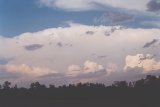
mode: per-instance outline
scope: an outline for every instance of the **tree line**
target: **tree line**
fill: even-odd
[[[6,81],[1,85],[0,86],[0,107],[54,107],[160,107],[160,76],[155,76],[149,75],[142,79],[133,82],[119,81],[115,81],[112,85],[108,86],[103,85],[105,84],[97,83],[83,83],[64,85],[56,87],[55,85],[49,85],[48,88],[45,84],[41,84],[38,82],[31,83],[29,88],[19,87],[16,85],[12,86],[10,81]]]

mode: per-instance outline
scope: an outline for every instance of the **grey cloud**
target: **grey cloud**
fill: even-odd
[[[74,45],[70,44],[65,44],[65,46],[73,47],[72,46]]]
[[[43,47],[45,45],[39,44],[32,44],[30,45],[24,46],[24,47],[26,50],[31,51],[37,50]]]
[[[100,55],[102,56],[96,56],[101,59],[108,57],[105,55]]]
[[[62,47],[63,47],[63,45],[60,41],[59,43],[58,41],[57,46]]]
[[[160,12],[160,0],[151,0],[147,5],[148,11],[153,12]]]
[[[153,59],[155,55],[145,55],[147,56],[142,56],[140,57],[139,55],[140,60],[142,61],[148,59]]]
[[[106,36],[110,36],[111,35],[110,32],[106,31],[104,35]]]
[[[69,84],[75,84],[81,82],[92,82],[90,83],[95,82],[99,82],[99,79],[104,77],[107,78],[107,72],[104,68],[103,70],[95,71],[97,72],[92,72],[84,74],[80,74],[74,77],[70,76],[66,76],[64,77],[68,85]]]
[[[91,78],[96,78],[94,77],[98,78],[107,74],[107,71],[103,69],[103,70],[98,71],[85,74],[81,74],[73,78],[85,79],[84,78],[90,79]]]
[[[12,58],[1,58],[0,56],[0,65],[4,65],[8,63],[11,59]]]
[[[39,82],[47,85],[52,84],[56,85],[57,86],[63,85],[74,84],[81,82],[85,82],[104,83],[106,85],[110,85],[115,81],[125,81],[130,82],[128,81],[133,81],[144,78],[147,75],[160,75],[160,73],[159,71],[155,71],[151,73],[143,73],[143,69],[141,68],[130,68],[125,71],[113,72],[109,75],[106,74],[108,73],[104,70],[102,70],[95,72],[85,74],[81,74],[75,77],[69,77],[64,74],[59,73],[55,74],[47,75],[40,77],[37,78],[36,81],[40,81]],[[4,74],[6,75],[1,76],[3,75],[0,76],[0,81],[11,80],[13,81],[19,78],[19,76],[14,74]],[[34,81],[32,80],[26,80],[23,84],[20,81],[16,84],[23,86],[25,84],[29,84]],[[86,81],[83,81],[84,80]],[[26,86],[28,85],[25,85]]]
[[[158,39],[154,39],[150,42],[146,43],[143,47],[144,48],[148,48],[159,41]]]
[[[49,45],[52,45],[52,42],[49,42]]]
[[[108,23],[115,24],[122,23],[130,21],[134,19],[134,15],[128,13],[122,12],[112,11],[108,11],[101,16],[97,18],[95,18],[95,23],[102,23],[100,24]]]
[[[56,45],[59,47],[64,47],[62,46],[68,47],[72,47],[73,45],[74,44],[66,43],[58,42]]]
[[[132,19],[133,19],[133,15],[126,14],[120,13],[108,13],[108,15],[111,19],[112,17],[112,23],[118,23],[128,21]]]
[[[4,80],[8,80],[6,81],[10,80],[14,80],[20,78],[20,76],[18,75],[6,73],[2,73],[4,74],[1,74],[0,79],[0,81]]]
[[[108,56],[106,55],[97,55],[96,53],[92,53],[91,55],[100,59],[106,58]]]
[[[115,81],[128,81],[126,82],[134,81],[140,79],[141,79],[147,75],[147,74],[142,73],[143,71],[143,69],[139,68],[131,68],[126,71],[121,70],[123,71],[112,72],[109,76],[108,74],[107,78],[106,76],[102,78],[98,78],[97,81],[101,83],[104,83],[106,85],[110,85]]]
[[[95,34],[94,33],[93,31],[87,31],[86,34],[91,35]]]
[[[0,78],[0,82],[5,81],[11,81],[9,80],[13,81],[21,77],[20,75],[10,73],[6,72],[5,65],[1,65],[3,66],[0,66],[0,75],[1,73]]]
[[[66,76],[64,74],[60,73],[52,73],[50,74],[38,77],[39,78],[60,78]]]
[[[105,31],[104,34],[105,36],[109,36],[117,30],[127,29],[126,28],[121,26],[119,27],[113,27],[109,30],[111,31]]]
[[[155,75],[153,74],[157,75],[160,74],[160,72],[158,71],[156,71],[152,73],[145,73],[144,75],[143,70],[142,68],[128,68],[127,71],[123,71],[122,69],[122,71],[112,72],[111,74],[107,75],[107,72],[104,70],[98,72],[81,75],[78,76],[73,78],[68,78],[70,81],[75,80],[74,82],[76,83],[80,82],[80,80],[86,79],[88,83],[89,82],[104,83],[106,85],[110,85],[115,81],[126,81],[128,82],[138,80],[143,78],[147,76],[145,75],[153,75],[151,74]]]
[[[95,82],[104,83],[106,85],[110,85],[115,81],[128,81],[126,82],[134,81],[144,78],[148,75],[160,75],[160,71],[156,70],[149,73],[143,73],[144,70],[141,68],[136,67],[134,68],[128,68],[127,71],[123,71],[123,70],[121,71],[113,72],[109,75],[105,75],[105,73],[99,72],[102,74],[94,78],[94,77],[93,75],[91,79],[93,80],[89,81],[90,82]]]

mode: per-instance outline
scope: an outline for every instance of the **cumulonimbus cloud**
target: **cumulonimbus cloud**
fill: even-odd
[[[124,62],[125,56],[134,53],[142,53],[146,52],[152,54],[158,54],[159,47],[147,48],[143,48],[144,44],[149,43],[153,40],[158,40],[160,32],[159,29],[140,29],[126,28],[119,26],[91,26],[72,23],[69,27],[63,27],[47,29],[42,31],[31,33],[25,33],[17,36],[13,38],[6,38],[4,37],[0,38],[0,57],[13,58],[13,60],[8,61],[13,64],[16,63],[24,64],[35,66],[44,66],[55,69],[61,72],[65,72],[68,65],[75,64],[75,60],[77,65],[81,65],[84,61],[88,59],[92,60],[96,62],[100,62],[103,67],[108,63],[113,62],[118,66],[122,66]],[[24,50],[24,46],[28,46],[32,50],[36,51],[28,51]],[[86,71],[90,67],[86,67]],[[110,36],[106,36],[107,33]],[[86,33],[88,31],[91,33]]]
[[[6,74],[21,74],[22,76],[27,75],[35,77],[33,78],[41,77],[47,75],[46,78],[52,78],[51,73],[54,73],[54,70],[63,75],[63,78],[72,79],[77,77],[81,78],[85,77],[85,79],[97,76],[96,80],[98,81],[104,74],[111,80],[110,76],[117,71],[122,71],[125,63],[126,56],[135,54],[140,53],[145,56],[147,52],[151,55],[156,55],[158,56],[151,59],[146,59],[146,61],[144,56],[134,61],[132,57],[128,59],[130,59],[127,67],[131,67],[136,68],[137,64],[140,59],[144,66],[147,62],[152,64],[154,69],[148,68],[141,66],[145,71],[143,72],[149,72],[149,70],[154,70],[158,69],[159,64],[157,64],[159,56],[159,42],[152,44],[154,39],[159,40],[160,29],[144,29],[140,28],[136,29],[132,28],[125,28],[122,26],[92,26],[72,23],[69,27],[64,27],[52,28],[32,33],[25,33],[12,38],[0,37],[0,55],[2,66],[6,65],[8,69]],[[35,44],[36,50],[32,51],[25,51],[24,46],[31,46],[31,49],[33,44]],[[144,44],[152,42],[149,48],[143,48]],[[39,48],[39,45],[37,50],[37,43],[43,45],[43,48]],[[13,58],[11,60],[4,61],[9,58]],[[152,46],[156,44],[156,48]],[[63,83],[65,80],[61,78]],[[103,78],[105,81],[106,76]],[[130,63],[130,62],[134,62],[134,64]],[[118,79],[119,72],[117,76]],[[5,59],[2,58],[5,57]]]

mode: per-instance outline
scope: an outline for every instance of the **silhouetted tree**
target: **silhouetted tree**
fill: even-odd
[[[69,84],[69,88],[74,88],[77,87],[73,84]]]
[[[18,89],[18,87],[16,83],[13,88],[14,89]]]
[[[131,82],[129,82],[128,87],[133,88],[134,86],[135,85]]]
[[[128,87],[128,83],[125,81],[115,81],[113,85],[112,86],[119,88],[127,88]]]
[[[3,88],[4,89],[0,90],[0,107],[54,107],[106,107],[158,107],[160,106],[159,102],[160,94],[160,76],[158,77],[150,75],[149,75],[142,79],[136,81],[127,83],[126,81],[118,81],[114,82],[111,86],[105,86],[104,84],[98,83],[83,83],[64,85],[57,87],[53,85],[49,85],[49,88],[46,88],[46,86],[37,82],[35,82],[30,84],[30,88],[22,88],[24,87],[18,88],[17,85],[16,85],[11,88],[10,89],[11,84],[12,83],[7,81],[3,83]]]
[[[33,89],[45,89],[47,87],[44,85],[42,85],[38,82],[34,82],[36,83],[31,83],[30,88]]]
[[[6,89],[10,89],[11,82],[7,81],[5,81],[3,85],[3,88]]]
[[[50,83],[49,88],[51,89],[55,89],[56,88],[55,85],[51,85]]]
[[[139,80],[135,82],[134,83],[134,87],[139,88],[140,88],[144,87],[145,83],[145,79],[140,79],[142,80]]]

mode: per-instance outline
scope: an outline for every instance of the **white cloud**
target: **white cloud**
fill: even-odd
[[[47,75],[55,73],[57,73],[57,72],[48,68],[42,67],[31,67],[25,64],[18,65],[12,64],[7,64],[5,67],[7,72],[10,73],[17,74],[21,74],[27,76],[25,75],[31,76],[35,76],[35,77]]]
[[[1,63],[7,64],[13,69],[8,69],[8,73],[16,73],[25,75],[32,75],[36,77],[46,75],[50,73],[54,70],[61,74],[66,74],[75,77],[80,74],[86,75],[89,73],[93,74],[100,75],[97,71],[104,69],[107,73],[107,74],[115,72],[119,70],[122,70],[125,64],[125,59],[127,55],[131,55],[141,53],[144,55],[147,53],[152,54],[157,56],[153,59],[149,59],[142,63],[146,64],[147,63],[152,63],[154,69],[158,68],[159,64],[156,63],[160,57],[159,52],[160,48],[157,41],[156,45],[149,48],[143,48],[145,44],[153,40],[160,40],[160,29],[143,29],[125,28],[118,26],[92,26],[77,24],[72,23],[69,27],[52,28],[32,33],[25,33],[12,38],[0,37],[0,58],[11,59],[5,63],[1,61]],[[25,47],[28,46],[34,46],[34,50],[27,50]],[[135,57],[133,63],[138,64],[137,57]],[[43,46],[42,48],[37,48],[37,44]],[[61,42],[61,47],[56,44]],[[110,63],[114,61],[114,64]],[[150,69],[149,67],[144,69]]]
[[[72,76],[78,76],[78,75],[91,73],[98,72],[104,70],[104,67],[101,65],[95,62],[88,60],[84,62],[83,66],[79,67],[81,66],[75,65],[70,65],[68,68],[68,70],[67,75]]]
[[[80,67],[77,65],[70,65],[68,68],[68,70],[67,75],[72,76],[76,76],[82,73],[82,71],[81,67]]]
[[[90,0],[68,0],[70,1],[64,0],[40,0],[41,5],[43,5],[43,4],[47,6],[47,7],[54,8],[58,8],[71,11],[80,11],[91,10],[95,8],[94,4],[93,6],[92,3],[91,4]]]
[[[99,71],[104,69],[102,65],[100,65],[95,62],[94,62],[87,60],[84,64],[84,68],[83,68],[85,73],[87,73]]]
[[[152,55],[148,54],[146,55],[140,54],[136,54],[138,55],[132,56],[130,55],[126,56],[126,62],[125,69],[130,68],[128,67],[133,68],[137,68],[135,67],[143,68],[144,69],[144,73],[148,73],[153,71],[160,70],[160,61],[156,61],[156,59],[154,59]]]
[[[80,65],[89,58],[90,61],[99,62],[104,67],[107,63],[114,62],[120,68],[123,66],[126,55],[141,53],[159,54],[159,47],[148,48],[142,49],[145,44],[155,39],[159,39],[160,29],[140,29],[124,28],[116,26],[117,27],[105,26],[91,26],[76,24],[71,24],[71,26],[63,28],[59,27],[60,28],[55,28],[47,29],[42,31],[31,33],[25,33],[17,36],[13,38],[9,38],[1,37],[0,40],[0,57],[11,58],[13,59],[8,62],[10,63],[19,65],[25,63],[23,64],[34,66],[44,66],[53,69],[62,73],[65,72],[67,67],[72,64]],[[43,46],[43,48],[39,48],[33,51],[26,50],[25,46],[31,46],[34,44],[39,44]],[[85,71],[94,71],[92,70],[99,66],[95,66],[95,68],[87,67],[90,69]],[[62,45],[60,48],[56,43],[61,43]],[[88,62],[86,62],[85,66],[89,66]],[[96,56],[106,56],[100,58]],[[97,64],[91,63],[90,65],[95,65]],[[93,32],[90,34],[86,33],[88,32]],[[106,33],[110,35],[106,37]]]
[[[108,74],[109,75],[114,72],[118,71],[118,66],[114,63],[108,63],[106,69],[106,70]]]
[[[138,1],[130,0],[39,0],[40,4],[43,5],[53,8],[57,8],[62,9],[69,11],[81,11],[92,10],[99,9],[103,6],[99,6],[101,5],[108,7],[106,6],[112,6],[118,8],[132,9],[133,10],[145,11],[147,8],[146,4],[151,0],[142,0]]]

